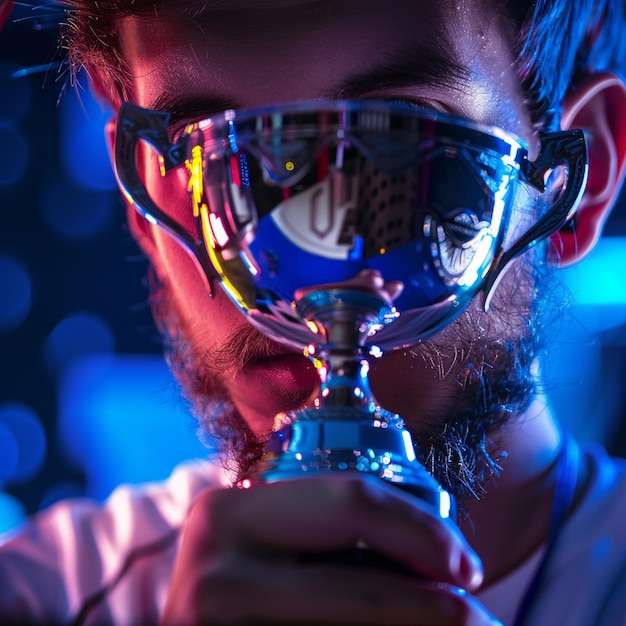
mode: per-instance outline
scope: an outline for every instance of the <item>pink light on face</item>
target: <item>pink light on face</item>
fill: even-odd
[[[211,227],[213,234],[218,245],[223,246],[227,244],[229,240],[229,237],[224,227],[221,217],[211,213],[209,216]]]

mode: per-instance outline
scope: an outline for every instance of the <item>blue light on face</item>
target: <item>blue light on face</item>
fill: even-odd
[[[17,259],[7,255],[0,255],[0,333],[12,331],[23,322],[29,312],[31,307],[32,291],[31,280],[27,270]]]

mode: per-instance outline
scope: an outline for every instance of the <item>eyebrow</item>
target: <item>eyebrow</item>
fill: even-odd
[[[412,46],[391,54],[380,63],[362,72],[351,74],[323,93],[322,98],[333,100],[359,98],[375,91],[413,87],[426,87],[447,88],[464,94],[469,90],[471,71],[453,58],[433,49],[422,46]],[[200,119],[230,109],[240,109],[244,106],[235,100],[218,94],[183,95],[179,92],[163,91],[148,104],[147,108],[170,113],[172,123],[183,120]]]
[[[166,91],[161,93],[152,101],[148,102],[147,108],[170,113],[172,122],[184,120],[199,119],[205,117],[209,117],[214,114],[230,109],[238,109],[242,106],[233,99],[214,94],[186,95]]]
[[[412,46],[389,55],[380,63],[362,72],[350,75],[326,92],[326,96],[332,99],[358,98],[374,91],[412,87],[416,86],[446,88],[463,93],[467,92],[470,85],[471,71],[452,57],[429,47],[421,46]]]

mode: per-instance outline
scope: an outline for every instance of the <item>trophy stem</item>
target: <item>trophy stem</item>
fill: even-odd
[[[393,310],[385,300],[369,292],[349,289],[330,289],[309,293],[297,302],[298,312],[318,329],[320,343],[308,349],[322,365],[318,369],[321,381],[320,393],[314,408],[306,408],[281,416],[281,425],[268,440],[265,453],[251,477],[270,482],[330,471],[357,471],[375,475],[410,492],[436,507],[442,517],[450,517],[452,503],[449,495],[417,460],[410,433],[405,427],[401,417],[380,407],[373,397],[368,380],[369,363],[365,357],[363,345],[373,330],[393,314]]]

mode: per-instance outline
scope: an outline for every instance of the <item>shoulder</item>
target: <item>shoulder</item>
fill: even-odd
[[[35,516],[16,534],[4,541],[0,549],[0,578],[11,583],[0,589],[0,615],[14,614],[16,602],[21,603],[28,616],[38,620],[65,621],[79,612],[86,601],[113,585],[119,588],[116,593],[127,593],[134,584],[144,585],[148,576],[155,591],[166,586],[170,563],[174,557],[178,533],[189,507],[199,492],[209,487],[220,488],[228,485],[228,475],[218,467],[206,462],[188,462],[176,468],[168,480],[140,485],[125,485],[118,487],[104,503],[78,499],[60,502]],[[146,603],[159,603],[156,597]]]
[[[541,600],[540,604],[545,614],[569,624],[610,624],[614,626],[626,623],[626,595],[622,581],[626,581],[626,460],[611,458],[602,447],[593,444],[581,448],[581,459],[587,466],[587,478],[583,496],[562,531],[542,585]],[[617,612],[607,622],[604,617],[608,610]],[[618,613],[621,617],[619,621],[612,621]]]

